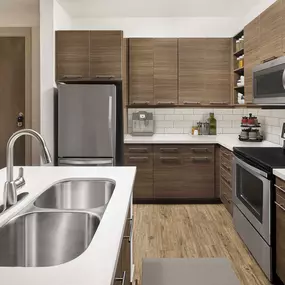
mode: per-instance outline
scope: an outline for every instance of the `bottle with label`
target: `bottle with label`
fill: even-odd
[[[209,134],[212,135],[216,135],[217,133],[217,124],[216,120],[214,116],[214,113],[210,113],[210,116],[208,120],[209,124]]]

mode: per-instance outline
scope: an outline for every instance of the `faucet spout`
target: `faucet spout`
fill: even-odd
[[[16,141],[19,137],[27,135],[32,137],[36,139],[39,143],[42,149],[42,159],[45,164],[52,162],[51,156],[46,144],[42,136],[37,132],[31,129],[24,129],[16,132],[11,136],[7,144],[7,153],[6,158],[7,162],[7,180],[4,187],[4,211],[8,205],[12,205],[16,204],[17,200],[17,194],[16,192],[18,188],[24,186],[25,182],[23,175],[23,168],[20,168],[19,175],[15,181],[13,177],[14,157],[14,145]]]

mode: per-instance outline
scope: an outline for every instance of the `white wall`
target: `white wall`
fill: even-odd
[[[146,17],[111,18],[101,18],[72,18],[72,29],[87,30],[91,29],[106,30],[124,30],[124,37],[232,37],[240,28],[241,23],[239,19],[222,17],[224,18],[182,18],[160,17],[161,18],[152,17],[144,18]]]
[[[72,21],[71,17],[70,16],[62,6],[56,1],[54,1],[54,29],[56,30],[60,30],[64,29],[66,30],[71,29]]]
[[[271,5],[275,2],[277,1],[275,0],[261,0],[259,4],[255,6],[246,13],[244,18],[243,23],[244,27],[246,25],[259,15]]]
[[[41,100],[40,104],[41,108],[40,121],[40,125],[41,133],[45,139],[48,147],[54,159],[54,77],[54,31],[54,0],[40,0],[40,96]]]

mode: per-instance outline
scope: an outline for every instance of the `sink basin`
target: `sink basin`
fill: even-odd
[[[0,266],[13,267],[19,266],[24,267],[45,267],[59,265],[74,259],[83,253],[89,245],[99,225],[100,221],[98,217],[90,213],[76,212],[32,212],[16,217],[0,229]]]
[[[115,187],[115,183],[107,180],[69,180],[60,182],[52,186],[48,189],[35,201],[34,205],[39,208],[59,209],[68,210],[77,210],[92,209],[104,206],[108,203],[114,191]]]

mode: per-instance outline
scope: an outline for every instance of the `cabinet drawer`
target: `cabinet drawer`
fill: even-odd
[[[220,172],[221,177],[221,181],[225,183],[230,189],[231,191],[232,187],[232,179],[231,174],[230,174],[225,170],[222,168],[221,169],[221,174]]]
[[[276,190],[276,194],[277,194],[284,199],[285,199],[285,181],[282,180],[278,178],[276,178],[276,182],[275,186]]]
[[[283,282],[285,282],[285,208],[281,205],[285,205],[285,200],[277,194],[276,197],[277,202],[276,207],[276,271],[278,275]]]
[[[221,157],[223,157],[227,159],[231,162],[232,160],[232,152],[229,150],[223,147],[221,147]]]
[[[125,145],[125,153],[131,154],[134,153],[141,154],[148,153],[146,154],[152,153],[153,149],[152,145]]]
[[[189,155],[194,156],[196,157],[199,156],[210,157],[214,157],[214,146],[202,145],[192,145],[188,147],[187,148],[187,154],[191,154]]]
[[[232,215],[233,211],[232,196],[231,190],[229,189],[228,185],[221,180],[221,200],[224,205],[231,215]]]
[[[181,156],[173,154],[167,154],[163,155],[155,154],[154,163],[154,168],[157,169],[161,169],[174,168],[181,167],[182,169],[183,164],[183,160]]]
[[[183,154],[184,151],[185,153],[185,147],[180,145],[156,145],[158,146],[154,146],[154,152],[157,154]]]
[[[232,165],[231,161],[226,158],[224,157],[226,156],[221,156],[221,169],[225,170],[228,174],[232,175]]]

